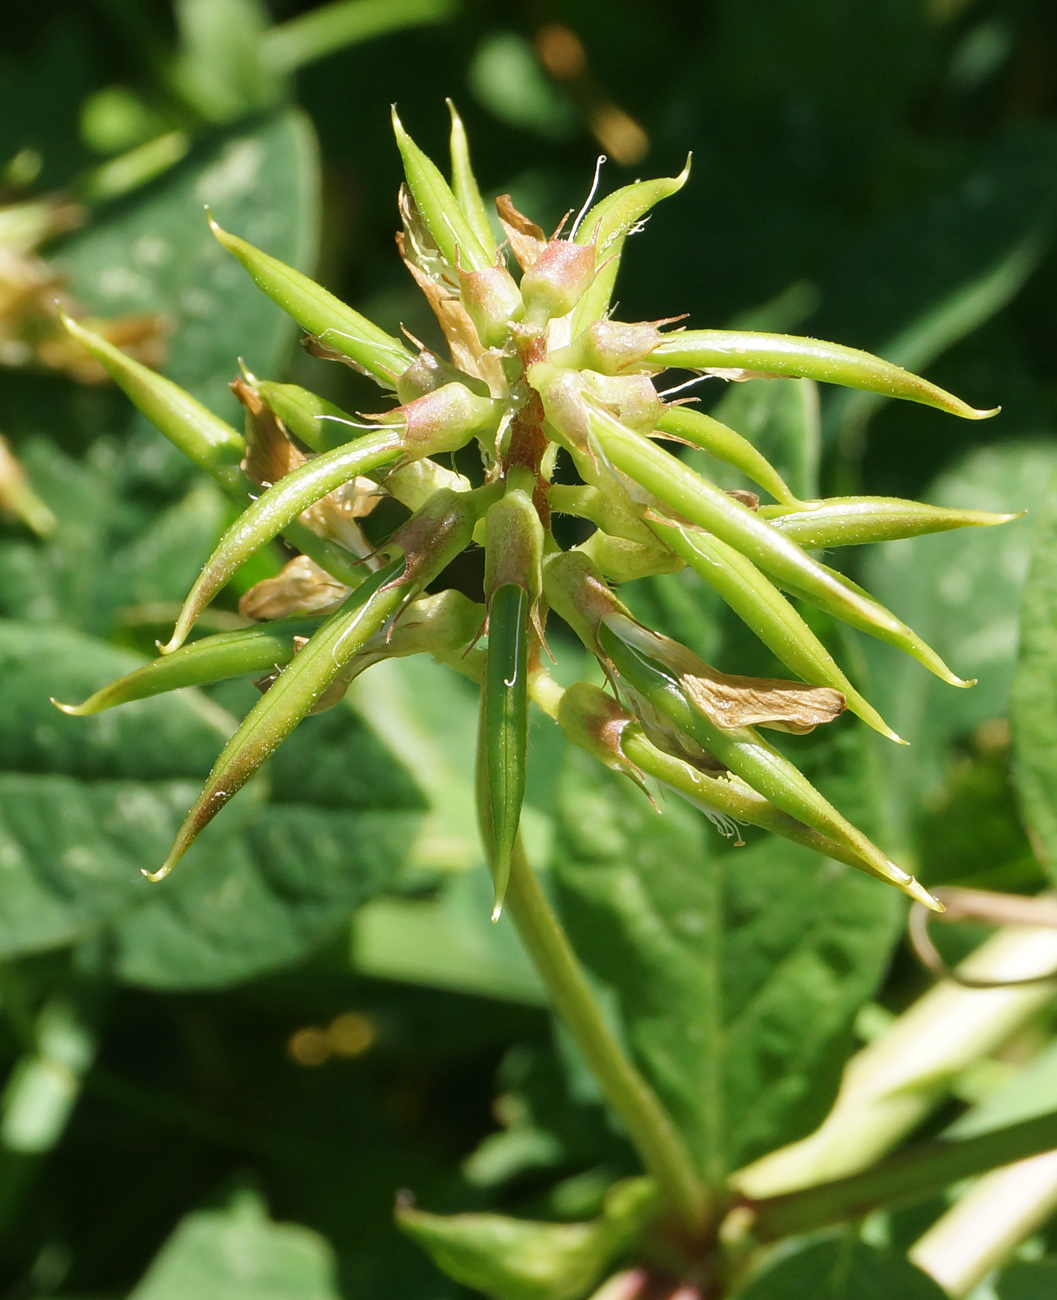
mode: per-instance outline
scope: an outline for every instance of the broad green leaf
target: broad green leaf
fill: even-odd
[[[169,841],[235,720],[194,690],[142,701],[94,717],[69,719],[47,703],[50,692],[74,698],[138,663],[137,657],[69,630],[0,623],[0,708],[6,720],[0,743],[0,953],[11,956],[79,941],[87,959],[105,959],[119,978],[136,984],[165,987],[200,987],[226,983],[297,961],[341,927],[358,904],[388,883],[415,834],[421,801],[410,779],[346,708],[309,720],[278,753],[267,778],[242,796],[190,856],[184,872],[168,885],[152,886],[140,874],[163,860]]]
[[[747,832],[748,847],[726,848],[703,818],[669,796],[657,813],[628,783],[575,752],[567,762],[553,870],[564,920],[587,964],[617,997],[628,1042],[710,1179],[810,1128],[829,1101],[848,1046],[848,1026],[860,1001],[876,986],[901,910],[895,893],[858,873],[801,849]],[[853,774],[863,764],[857,733],[842,732],[826,765]],[[852,775],[836,795],[842,809],[861,820],[863,795]]]
[[[1024,592],[1021,628],[1021,650],[1012,692],[1011,720],[1017,764],[1016,781],[1025,816],[1052,877],[1057,870],[1057,782],[1057,620],[1057,494],[1052,480],[1036,521],[1030,574]]]
[[[117,446],[108,440],[98,440],[81,461],[70,458],[51,442],[40,438],[26,448],[23,455],[37,486],[56,514],[58,527],[45,542],[33,542],[24,535],[12,535],[0,542],[0,613],[36,623],[69,623],[98,634],[108,634],[124,606],[182,600],[221,532],[228,507],[219,488],[208,482],[199,482],[169,508],[151,510],[149,501],[136,502]]]
[[[484,867],[471,871],[460,871],[443,880],[434,895],[427,899],[383,897],[370,901],[356,913],[353,922],[352,960],[354,967],[364,975],[537,1005],[546,1003],[546,994],[508,917],[494,924],[489,919],[495,895]]]
[[[1027,509],[1027,516],[996,529],[967,530],[888,543],[869,550],[864,567],[864,583],[918,630],[960,675],[978,680],[972,690],[950,690],[905,658],[865,640],[862,645],[869,671],[866,693],[898,733],[912,743],[910,749],[885,754],[891,781],[892,823],[905,842],[909,823],[926,794],[938,786],[947,745],[986,721],[1006,715],[1018,648],[1018,613],[1042,496],[1057,460],[1057,449],[1042,442],[1004,445],[978,450],[937,480],[925,495],[936,504],[998,511]]]
[[[156,1257],[128,1300],[185,1300],[193,1295],[198,1300],[340,1300],[333,1252],[325,1239],[304,1226],[271,1221],[257,1193],[246,1191],[236,1194],[225,1209],[193,1212],[185,1217]]]
[[[614,1185],[608,1193],[602,1217],[592,1222],[567,1224],[534,1222],[491,1214],[464,1214],[444,1217],[410,1208],[397,1208],[397,1221],[406,1233],[419,1243],[449,1276],[497,1300],[576,1300],[597,1283],[612,1260],[630,1245],[656,1211],[656,1191],[649,1179],[639,1178]]]
[[[97,314],[107,316],[128,312],[162,312],[171,326],[170,358],[163,372],[224,418],[240,427],[242,412],[225,386],[237,372],[237,357],[242,355],[249,369],[266,376],[275,372],[296,338],[296,326],[279,308],[265,301],[245,272],[212,236],[203,209],[207,203],[218,221],[287,264],[310,271],[317,240],[318,168],[313,131],[304,116],[290,109],[257,124],[203,141],[183,162],[128,201],[105,212],[64,246],[56,261],[73,295]]]
[[[946,1294],[928,1275],[900,1256],[873,1248],[848,1233],[837,1237],[813,1242],[787,1252],[780,1252],[766,1270],[735,1292],[736,1300],[826,1300],[945,1300]]]

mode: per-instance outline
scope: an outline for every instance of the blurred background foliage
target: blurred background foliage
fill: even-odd
[[[57,286],[95,318],[134,318],[170,374],[231,421],[237,357],[258,374],[301,381],[353,411],[373,398],[352,372],[306,358],[289,326],[210,237],[201,209],[209,201],[223,225],[311,273],[385,327],[431,340],[434,330],[392,247],[399,166],[389,127],[389,102],[434,157],[443,153],[449,95],[466,120],[483,189],[507,193],[547,229],[584,198],[599,151],[606,188],[694,164],[686,191],[660,208],[624,258],[618,315],[633,320],[690,312],[695,324],[791,330],[874,350],[1003,415],[976,425],[858,394],[824,394],[820,412],[791,404],[787,383],[703,390],[804,490],[889,493],[993,510],[1037,507],[1057,459],[1057,9],[1043,0],[651,0],[362,0],[321,8],[291,0],[60,0],[7,8],[0,54],[0,176],[7,203],[59,194],[68,215],[6,240],[0,348],[0,427],[28,473],[33,499],[9,475],[0,554],[0,1049],[12,1068],[0,1106],[0,1294],[13,1297],[344,1296],[446,1300],[464,1294],[390,1226],[394,1190],[405,1187],[433,1211],[485,1208],[562,1218],[593,1214],[606,1185],[635,1166],[568,1045],[551,1033],[539,987],[506,922],[493,928],[471,809],[474,692],[426,663],[381,664],[351,692],[351,707],[309,721],[164,887],[142,883],[252,687],[239,684],[82,721],[55,714],[46,697],[77,699],[151,650],[229,516],[227,504],[115,393],[56,349],[47,308]],[[849,726],[799,752],[929,882],[1034,892],[1047,880],[1017,808],[1007,715],[1035,514],[1001,532],[879,546],[852,570],[979,687],[953,693],[875,643],[845,646],[883,713],[915,746],[889,755]],[[877,887],[817,877],[755,840],[729,873],[729,1015],[741,1015],[822,908],[857,938],[845,986],[806,992],[804,1038],[762,1083],[747,1060],[732,1073],[745,1105],[730,1139],[741,1161],[810,1130],[828,1107],[861,1004],[899,1011],[928,981],[898,944],[899,906]],[[621,918],[583,872],[585,861],[627,863],[655,832],[649,807],[576,765],[560,790],[561,738],[537,723],[526,835],[537,861],[549,861],[570,926],[635,1033],[635,1000],[620,996]],[[635,597],[660,624],[729,671],[772,671],[760,648],[680,575],[644,584]],[[688,872],[695,853],[722,867],[732,855],[698,817],[666,808],[665,844]],[[230,625],[239,592],[283,563],[275,548],[240,575],[208,630]],[[688,972],[661,1040],[706,987]],[[257,1273],[224,1272],[240,1249]]]

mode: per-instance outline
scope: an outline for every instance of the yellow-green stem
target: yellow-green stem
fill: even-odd
[[[519,839],[515,846],[505,903],[515,922],[524,945],[550,995],[554,1008],[584,1057],[612,1109],[617,1114],[644,1165],[686,1230],[696,1235],[704,1233],[710,1213],[705,1190],[676,1129],[652,1089],[625,1054],[609,1028],[570,943],[533,872]]]

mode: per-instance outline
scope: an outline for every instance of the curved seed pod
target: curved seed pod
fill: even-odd
[[[861,860],[861,868],[895,886],[935,911],[943,908],[911,875],[902,870],[833,807],[790,762],[749,727],[726,732],[689,704],[678,683],[662,666],[628,645],[604,624],[599,629],[599,644],[616,671],[632,690],[779,809],[842,845]]]
[[[447,102],[451,118],[450,148],[452,167],[452,189],[459,208],[486,254],[492,259],[496,254],[496,244],[486,206],[481,195],[471,163],[467,138],[464,125],[450,97]]]
[[[690,174],[690,156],[679,176],[635,182],[619,189],[594,205],[582,219],[573,238],[578,244],[595,244],[598,271],[594,281],[575,308],[572,324],[573,334],[577,333],[590,323],[604,317],[610,302],[625,241],[657,203],[681,190]]]
[[[349,479],[396,458],[402,450],[401,436],[393,430],[366,436],[354,443],[306,462],[263,493],[224,534],[193,586],[185,602],[171,639],[161,650],[165,655],[177,649],[187,637],[197,615],[245,561],[292,522],[309,506]]]
[[[140,667],[95,692],[79,706],[52,701],[63,713],[76,716],[95,714],[115,706],[185,687],[208,684],[240,676],[267,672],[290,662],[294,655],[296,638],[310,636],[322,623],[322,618],[301,618],[203,638]]]
[[[872,623],[880,621],[891,630],[902,627],[897,620],[831,570],[821,565],[746,507],[697,474],[671,454],[628,429],[605,412],[585,407],[583,413],[600,453],[612,467],[683,518],[715,534],[780,581],[818,592],[838,616]],[[564,411],[550,402],[550,387],[542,391],[546,413],[558,430],[570,429],[574,438],[579,432]],[[600,479],[589,463],[591,446],[581,448],[576,463],[584,476]]]
[[[312,335],[353,361],[386,387],[394,387],[396,378],[416,359],[401,343],[306,276],[221,228],[210,216],[210,226],[218,241],[241,262],[260,289]]]
[[[832,859],[869,872],[869,864],[849,847],[811,828],[778,808],[734,774],[710,776],[652,744],[639,725],[627,728],[621,738],[621,749],[624,755],[642,771],[681,796],[713,818],[719,817],[755,826],[781,836]]]
[[[847,612],[839,609],[829,601],[827,593],[816,590],[809,592],[792,582],[780,581],[780,585],[792,594],[841,619],[850,625],[910,655],[947,684],[966,689],[975,684],[975,679],[965,680],[955,675],[937,653],[914,632],[871,597],[869,593],[843,575],[827,569],[832,576],[839,579],[858,596],[861,602],[873,607],[872,616],[864,618],[857,611]]]
[[[495,894],[493,921],[499,918],[510,872],[511,860],[525,794],[528,723],[527,658],[529,595],[523,586],[507,582],[493,593],[489,607],[489,625],[479,742],[479,816],[493,875]]]
[[[851,684],[828,652],[793,606],[757,567],[741,553],[707,532],[687,533],[671,525],[651,521],[650,526],[660,539],[710,585],[779,659],[807,682],[836,689],[845,695],[849,708],[871,727],[890,739],[903,743],[877,712]]]
[[[858,854],[782,812],[738,777],[729,773],[713,777],[657,747],[647,738],[638,719],[599,687],[579,681],[563,692],[556,715],[566,737],[615,771],[620,771],[641,785],[644,777],[648,775],[701,809],[727,837],[735,833],[737,824],[745,823],[766,829],[846,864],[865,869],[866,864]]]
[[[241,489],[246,483],[239,467],[244,453],[244,443],[241,435],[177,385],[133,359],[104,339],[79,325],[60,311],[60,317],[67,330],[95,358],[144,415],[187,456],[229,489]]]
[[[971,526],[988,526],[1006,523],[1021,517],[1024,512],[1005,514],[948,508],[895,498],[854,496],[801,504],[791,508],[784,506],[764,506],[759,513],[774,528],[801,546],[817,548],[895,540]]]
[[[999,408],[976,410],[955,396],[896,365],[859,350],[814,339],[778,334],[709,330],[694,330],[668,335],[652,352],[650,360],[674,367],[693,370],[739,370],[779,376],[809,378],[884,395],[916,401],[968,419],[979,420],[995,415]]]
[[[352,657],[395,615],[410,593],[399,582],[405,561],[399,560],[369,577],[339,610],[328,618],[255,704],[218,757],[203,788],[182,825],[162,866],[154,873],[145,873],[153,882],[164,878],[214,817],[312,709]]]
[[[397,144],[403,161],[407,183],[419,211],[437,247],[451,267],[479,271],[492,265],[493,257],[488,254],[461,209],[456,197],[437,167],[414,142],[404,129],[394,107],[392,111],[392,122]]]
[[[668,407],[657,423],[657,429],[682,439],[735,467],[784,505],[798,506],[798,499],[771,464],[746,438],[709,416],[683,406]]]

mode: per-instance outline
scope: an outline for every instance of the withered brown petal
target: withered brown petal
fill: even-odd
[[[230,383],[229,387],[246,412],[245,431],[246,451],[240,468],[257,486],[269,487],[308,459],[294,444],[284,425],[264,403],[255,387],[240,377]]]
[[[515,257],[522,270],[526,270],[533,265],[548,242],[541,227],[533,222],[516,208],[509,193],[497,197],[495,202],[498,215]]]
[[[260,581],[244,594],[239,603],[239,611],[242,616],[256,620],[276,620],[299,614],[329,613],[348,596],[350,588],[339,583],[309,557],[302,555],[294,558],[274,577]]]

